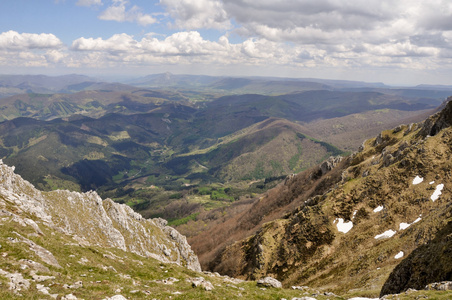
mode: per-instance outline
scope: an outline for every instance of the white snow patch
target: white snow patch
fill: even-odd
[[[399,228],[399,230],[403,230],[409,227],[411,224],[407,223],[400,223]]]
[[[356,209],[353,213],[352,218],[353,219],[354,219],[357,212],[357,211]]]
[[[414,185],[416,185],[422,182],[423,180],[423,178],[417,175],[413,180],[412,183]]]
[[[441,194],[442,189],[444,188],[444,184],[441,184],[437,185],[436,189],[432,195],[431,198],[432,201],[436,201],[439,197]]]
[[[403,257],[404,256],[404,252],[402,251],[401,251],[393,257],[396,259],[399,259]]]
[[[403,230],[407,228],[413,224],[414,224],[422,220],[420,216],[421,216],[421,214],[418,218],[411,223],[404,223],[404,222],[399,224],[399,230]]]
[[[428,183],[431,185],[435,183],[435,182],[436,181],[432,181]]]
[[[381,234],[377,235],[374,237],[375,239],[390,238],[396,234],[396,231],[390,230],[388,230],[386,231]]]
[[[381,212],[379,211],[383,210],[384,207],[380,205],[381,206],[376,207],[373,211],[374,213]]]
[[[341,218],[339,218],[334,221],[338,220],[337,227],[338,231],[345,233],[346,233],[351,230],[352,226],[353,228],[353,223],[351,221],[347,222],[343,222],[345,221]]]

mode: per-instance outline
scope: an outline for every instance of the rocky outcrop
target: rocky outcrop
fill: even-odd
[[[80,193],[63,190],[48,192],[40,192],[14,172],[14,167],[7,166],[0,161],[0,208],[15,207],[15,209],[3,209],[1,214],[13,216],[16,221],[34,229],[38,235],[43,233],[35,221],[20,215],[25,213],[31,214],[40,219],[43,224],[71,236],[81,245],[95,245],[103,247],[111,247],[135,253],[143,256],[155,258],[163,262],[172,262],[196,271],[201,271],[197,257],[193,252],[187,242],[185,237],[181,235],[173,228],[166,226],[166,221],[159,219],[149,220],[144,218],[129,207],[125,205],[118,204],[109,199],[103,200],[94,192]],[[48,263],[55,266],[60,266],[47,250],[19,235],[18,240],[29,244],[30,248]]]
[[[257,281],[257,285],[261,286],[277,288],[282,288],[282,286],[281,282],[271,277],[266,277]]]
[[[343,157],[341,156],[332,156],[330,157],[320,165],[320,169],[323,176],[334,168],[342,161]]]
[[[443,282],[438,282],[432,283],[426,286],[425,289],[426,290],[433,290],[444,291],[448,291],[452,290],[452,281],[441,281]]]
[[[452,97],[449,97],[441,106],[439,112],[425,120],[419,134],[424,137],[429,136],[433,136],[443,129],[452,126]]]
[[[428,285],[433,282],[448,281],[452,281],[452,263],[451,259],[452,239],[452,220],[444,228],[437,233],[435,238],[428,243],[417,248],[405,259],[398,265],[394,269],[387,280],[382,287],[380,295],[381,297],[388,294],[395,294],[400,293],[409,289],[429,289]],[[448,218],[452,218],[452,209],[443,217]]]

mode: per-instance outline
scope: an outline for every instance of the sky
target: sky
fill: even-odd
[[[58,75],[73,73],[95,76],[132,76],[136,77],[165,72],[180,74],[194,74],[232,76],[266,76],[355,80],[371,82],[382,82],[389,85],[452,84],[452,1],[446,0],[200,0],[0,0],[0,74],[35,74]]]

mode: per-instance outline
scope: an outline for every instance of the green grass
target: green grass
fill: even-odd
[[[197,213],[195,213],[183,218],[174,220],[168,220],[168,225],[171,226],[177,226],[182,225],[187,223],[191,220],[196,220],[196,218],[199,214],[199,212]]]
[[[40,224],[45,236],[34,237],[29,235],[34,232],[28,227],[22,227],[17,222],[3,220],[0,224],[0,235],[1,253],[8,253],[0,262],[0,269],[11,273],[20,272],[31,284],[30,289],[20,291],[22,299],[52,299],[51,297],[38,292],[36,288],[37,283],[31,280],[31,269],[20,267],[19,259],[29,259],[41,263],[47,267],[49,271],[40,271],[39,275],[55,276],[55,279],[47,280],[39,283],[49,288],[50,294],[67,295],[71,293],[79,298],[88,299],[101,299],[119,294],[131,299],[151,297],[162,299],[272,299],[291,298],[303,295],[302,292],[289,289],[259,288],[254,281],[233,284],[225,282],[223,278],[199,273],[186,269],[174,264],[166,264],[151,258],[147,258],[117,249],[93,246],[81,246],[74,242],[73,238]],[[19,232],[51,252],[63,268],[57,268],[47,265],[29,249],[28,245],[22,242],[12,243],[7,238],[16,236],[12,232]],[[193,287],[187,279],[196,277],[203,277],[214,285],[213,291],[206,291],[201,287]],[[7,289],[7,279],[0,275],[0,299],[17,299],[18,295]],[[174,284],[168,285],[158,282],[171,277],[178,279]],[[82,281],[82,287],[65,289],[63,285],[72,285],[77,281]],[[309,290],[307,294],[311,294],[315,291]],[[327,299],[321,296],[317,299]]]

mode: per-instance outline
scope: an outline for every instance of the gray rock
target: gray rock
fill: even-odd
[[[266,277],[257,281],[257,285],[262,286],[277,288],[282,288],[282,286],[281,282],[271,277]]]
[[[22,274],[18,273],[10,273],[1,269],[0,270],[0,275],[1,275],[9,279],[9,289],[16,293],[23,290],[28,290],[30,287],[30,281],[26,279],[23,278]]]
[[[374,146],[378,146],[379,145],[383,142],[383,138],[381,132],[376,138],[374,144]]]
[[[338,156],[334,157],[332,156],[330,157],[320,165],[320,167],[322,175],[326,174],[327,173],[337,166],[337,164],[341,162],[343,158],[344,157]]]
[[[452,290],[452,281],[443,281],[441,282],[434,283],[428,284],[425,288],[425,290],[434,290],[443,291]]]
[[[104,300],[126,300],[128,299],[121,295],[116,295],[114,296],[105,298]]]
[[[190,278],[186,280],[191,283],[193,287],[203,287],[206,291],[210,291],[214,289],[213,285],[208,281],[207,281],[202,277],[197,277],[193,278]]]
[[[186,238],[174,229],[168,226],[166,221],[162,219],[145,219],[126,205],[116,203],[109,199],[102,200],[96,192],[79,193],[62,190],[43,193],[14,173],[14,168],[6,166],[0,159],[0,207],[7,205],[1,205],[5,200],[16,205],[17,209],[14,214],[2,208],[0,214],[11,217],[24,226],[31,226],[38,235],[43,235],[43,232],[35,221],[28,217],[32,215],[40,220],[40,224],[51,227],[65,234],[70,235],[81,245],[88,246],[113,247],[147,257],[152,257],[166,263],[175,263],[195,271],[202,271],[198,259],[187,242]],[[22,236],[20,239],[15,239],[11,242],[25,242],[45,262],[54,266],[59,267],[58,263],[50,252]],[[26,212],[27,218],[21,216],[16,212]]]

